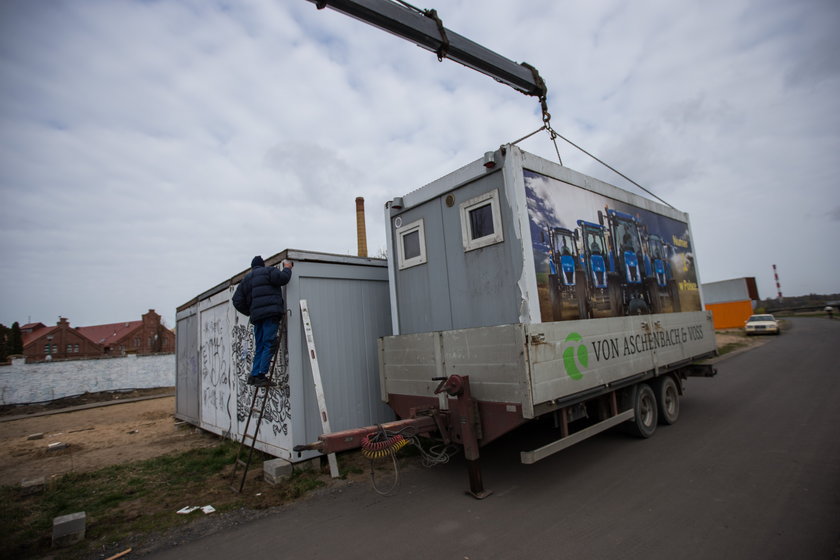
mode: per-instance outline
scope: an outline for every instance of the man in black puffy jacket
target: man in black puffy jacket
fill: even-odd
[[[282,289],[291,279],[293,263],[288,260],[281,261],[282,270],[275,267],[266,267],[261,256],[255,256],[251,263],[251,269],[239,284],[233,296],[232,302],[236,310],[249,317],[254,329],[255,345],[252,370],[247,383],[259,387],[268,387],[273,385],[267,377],[272,357],[276,350],[277,336],[280,322],[285,312]]]

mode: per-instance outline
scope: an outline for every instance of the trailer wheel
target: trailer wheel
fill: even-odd
[[[629,426],[631,434],[641,438],[648,438],[652,436],[656,429],[658,421],[658,411],[656,398],[654,392],[649,385],[645,383],[641,383],[636,386],[634,393],[634,417]]]
[[[675,382],[671,376],[666,375],[658,380],[655,390],[658,409],[659,423],[667,425],[673,425],[678,419],[680,410],[679,391]]]

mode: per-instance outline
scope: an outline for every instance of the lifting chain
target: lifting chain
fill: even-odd
[[[556,139],[560,135],[550,126],[551,115],[548,110],[547,99],[547,87],[543,79],[535,67],[525,62],[520,64],[531,71],[538,93],[536,94],[540,103],[542,114],[543,127],[549,134],[556,151],[559,163],[562,165],[562,160]]]
[[[536,90],[526,94],[536,96],[539,100],[541,108],[543,127],[513,143],[517,143],[544,129],[548,132],[555,149],[559,163],[563,165],[562,160],[556,138],[560,138],[642,190],[669,207],[673,207],[661,198],[642,186],[638,183],[605,162],[563,136],[553,129],[551,125],[551,115],[548,110],[547,97],[547,86],[535,67],[523,61],[521,65],[529,70],[532,74]],[[434,21],[440,34],[440,44],[436,50],[437,57],[440,62],[446,57],[450,43],[441,19],[435,9],[421,9],[414,6],[405,0],[391,0]],[[328,4],[329,0],[314,0],[317,8],[322,9]]]

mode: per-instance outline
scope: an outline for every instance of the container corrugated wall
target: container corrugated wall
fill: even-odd
[[[296,266],[295,270],[301,269],[297,286],[288,292],[291,321],[295,331],[290,333],[290,366],[294,367],[292,356],[300,357],[303,387],[313,387],[312,373],[300,315],[299,300],[307,300],[332,430],[336,431],[374,424],[392,418],[393,414],[380,397],[376,343],[379,337],[389,335],[391,331],[389,298],[387,281],[381,281],[385,269],[355,270],[353,278],[348,278],[344,266],[313,264],[309,266]],[[305,390],[302,410],[306,411],[303,428],[307,441],[314,441],[322,432],[314,391]]]
[[[199,420],[199,395],[198,390],[199,370],[198,319],[196,302],[177,314],[176,341],[176,408],[180,413],[180,417],[192,423],[197,424]]]
[[[380,423],[393,419],[393,413],[380,399],[376,338],[391,334],[387,270],[384,260],[288,250],[265,260],[268,265],[277,265],[285,257],[295,261],[293,277],[285,289],[288,321],[288,368],[280,380],[280,387],[272,390],[256,447],[270,454],[293,462],[314,457],[316,452],[294,453],[293,446],[314,441],[322,431],[299,304],[301,299],[307,299],[331,427],[333,431]],[[246,385],[253,351],[253,333],[247,318],[234,311],[230,300],[246,270],[177,309],[178,335],[176,416],[214,433],[241,439],[253,389]]]

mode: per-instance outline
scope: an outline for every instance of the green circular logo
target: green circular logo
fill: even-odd
[[[585,345],[581,343],[582,338],[580,334],[576,333],[571,333],[566,337],[565,342],[567,346],[563,352],[563,360],[566,372],[571,379],[578,380],[583,377],[580,366],[584,368],[588,367],[588,351]],[[580,343],[576,345],[571,345],[575,343]]]

